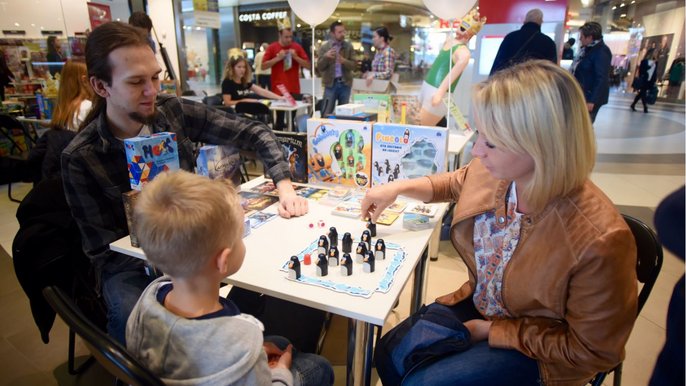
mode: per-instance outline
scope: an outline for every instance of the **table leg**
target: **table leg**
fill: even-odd
[[[440,240],[440,236],[442,225],[442,221],[438,221],[434,229],[431,237],[429,241],[429,256],[431,261],[437,261],[438,257]]]
[[[418,311],[422,304],[423,303],[425,278],[427,265],[428,255],[428,245],[424,250],[420,259],[415,268],[414,273],[413,291],[412,293],[410,315],[411,315]]]
[[[369,323],[350,319],[348,321],[348,347],[346,371],[346,386],[355,386],[362,385],[369,386],[371,381],[372,360],[373,342],[374,344],[373,333],[373,328]]]
[[[289,132],[293,132],[293,113],[292,111],[289,111],[285,112],[287,115],[287,127]]]

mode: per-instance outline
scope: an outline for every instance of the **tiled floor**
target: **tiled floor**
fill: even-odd
[[[683,104],[656,104],[648,114],[629,111],[630,96],[613,95],[609,104],[601,109],[595,125],[598,145],[598,160],[592,178],[623,211],[639,217],[651,224],[653,210],[662,198],[684,183],[685,118]],[[44,345],[31,318],[27,300],[16,281],[10,259],[3,255],[0,259],[0,307],[4,310],[0,315],[0,385],[91,385],[107,383],[110,379],[101,368],[95,367],[80,378],[70,377],[66,371],[66,328],[59,320],[52,331],[50,344]],[[623,379],[624,386],[646,386],[658,353],[664,343],[665,325],[667,305],[674,285],[684,272],[684,264],[667,252],[661,274],[646,306],[637,321],[628,344]],[[466,270],[448,242],[442,242],[439,260],[431,263],[428,278],[427,301],[450,291],[466,279]],[[0,245],[7,251],[11,251],[11,242],[18,227],[14,215],[18,205],[7,200],[7,186],[0,186]],[[342,336],[343,329],[336,327],[328,339],[324,353],[337,364],[343,360],[340,347],[346,343]],[[385,331],[408,315],[410,293],[406,290],[402,293],[400,305],[388,318]],[[13,188],[15,196],[22,197],[31,187],[26,184],[15,184]],[[337,385],[345,384],[345,374],[343,366],[336,366]],[[80,346],[78,351],[84,355],[85,349]],[[345,325],[337,321],[336,326]]]

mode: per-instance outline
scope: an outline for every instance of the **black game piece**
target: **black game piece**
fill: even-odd
[[[372,243],[372,238],[371,233],[369,230],[365,230],[364,232],[363,230],[361,237],[361,241],[366,243],[367,250],[371,250],[372,248],[371,241]]]
[[[373,237],[376,237],[377,233],[376,228],[376,224],[371,221],[371,219],[370,218],[367,222],[366,226],[369,231],[370,231],[370,235]]]
[[[351,276],[353,272],[353,262],[351,257],[349,253],[344,253],[342,258],[341,261],[341,274],[345,276]]]
[[[328,254],[329,244],[327,236],[323,235],[319,237],[318,246],[318,254],[322,254],[326,255]]]
[[[368,250],[367,248],[367,244],[363,241],[359,243],[358,244],[356,251],[356,260],[358,263],[362,263],[365,256],[366,256]]]
[[[327,258],[325,254],[322,253],[318,255],[316,266],[317,264],[317,276],[323,277],[328,275],[328,263]]]
[[[328,235],[330,248],[331,247],[338,247],[338,235],[337,231],[335,227],[330,227]]]
[[[300,279],[301,275],[301,265],[299,260],[297,256],[292,256],[289,263],[288,268],[288,277],[291,279]]]
[[[378,260],[383,260],[385,259],[386,249],[385,243],[383,239],[378,239],[375,245],[374,251],[375,257]]]
[[[366,256],[363,261],[363,271],[367,273],[371,273],[374,272],[375,268],[375,259],[373,251],[368,251],[368,252]]]
[[[346,232],[343,236],[342,243],[342,252],[347,253],[351,253],[352,249],[352,238],[350,233]]]
[[[338,266],[339,264],[339,252],[337,247],[335,246],[331,246],[329,250],[328,261],[329,266]]]

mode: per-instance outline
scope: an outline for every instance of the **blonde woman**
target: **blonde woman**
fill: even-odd
[[[232,56],[228,61],[224,73],[224,79],[222,82],[222,93],[224,106],[234,106],[240,102],[258,102],[260,97],[271,99],[284,99],[284,98],[251,82],[252,78],[252,70],[246,58],[241,55]]]
[[[523,63],[498,72],[476,88],[473,101],[478,137],[473,149],[474,161],[454,172],[388,184],[370,189],[362,203],[362,211],[374,220],[400,194],[427,202],[456,201],[450,235],[452,243],[468,268],[469,280],[454,292],[438,298],[428,309],[442,309],[450,317],[464,323],[466,351],[443,356],[413,371],[407,371],[390,352],[385,336],[377,347],[375,358],[377,370],[384,384],[402,384],[461,385],[584,385],[596,372],[611,369],[624,358],[624,349],[637,312],[636,249],[631,232],[610,200],[588,179],[596,158],[594,136],[582,91],[573,77],[561,68],[547,61],[536,60]]]

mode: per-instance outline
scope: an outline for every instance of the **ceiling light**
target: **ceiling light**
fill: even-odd
[[[20,25],[20,24],[16,22],[13,24],[17,27],[21,26]]]
[[[621,3],[620,6],[621,7],[625,7],[626,4],[625,3]]]
[[[621,13],[620,18],[624,18],[628,15],[625,14],[622,14]]]
[[[616,8],[618,7],[614,6],[613,5],[612,10],[616,10]]]

